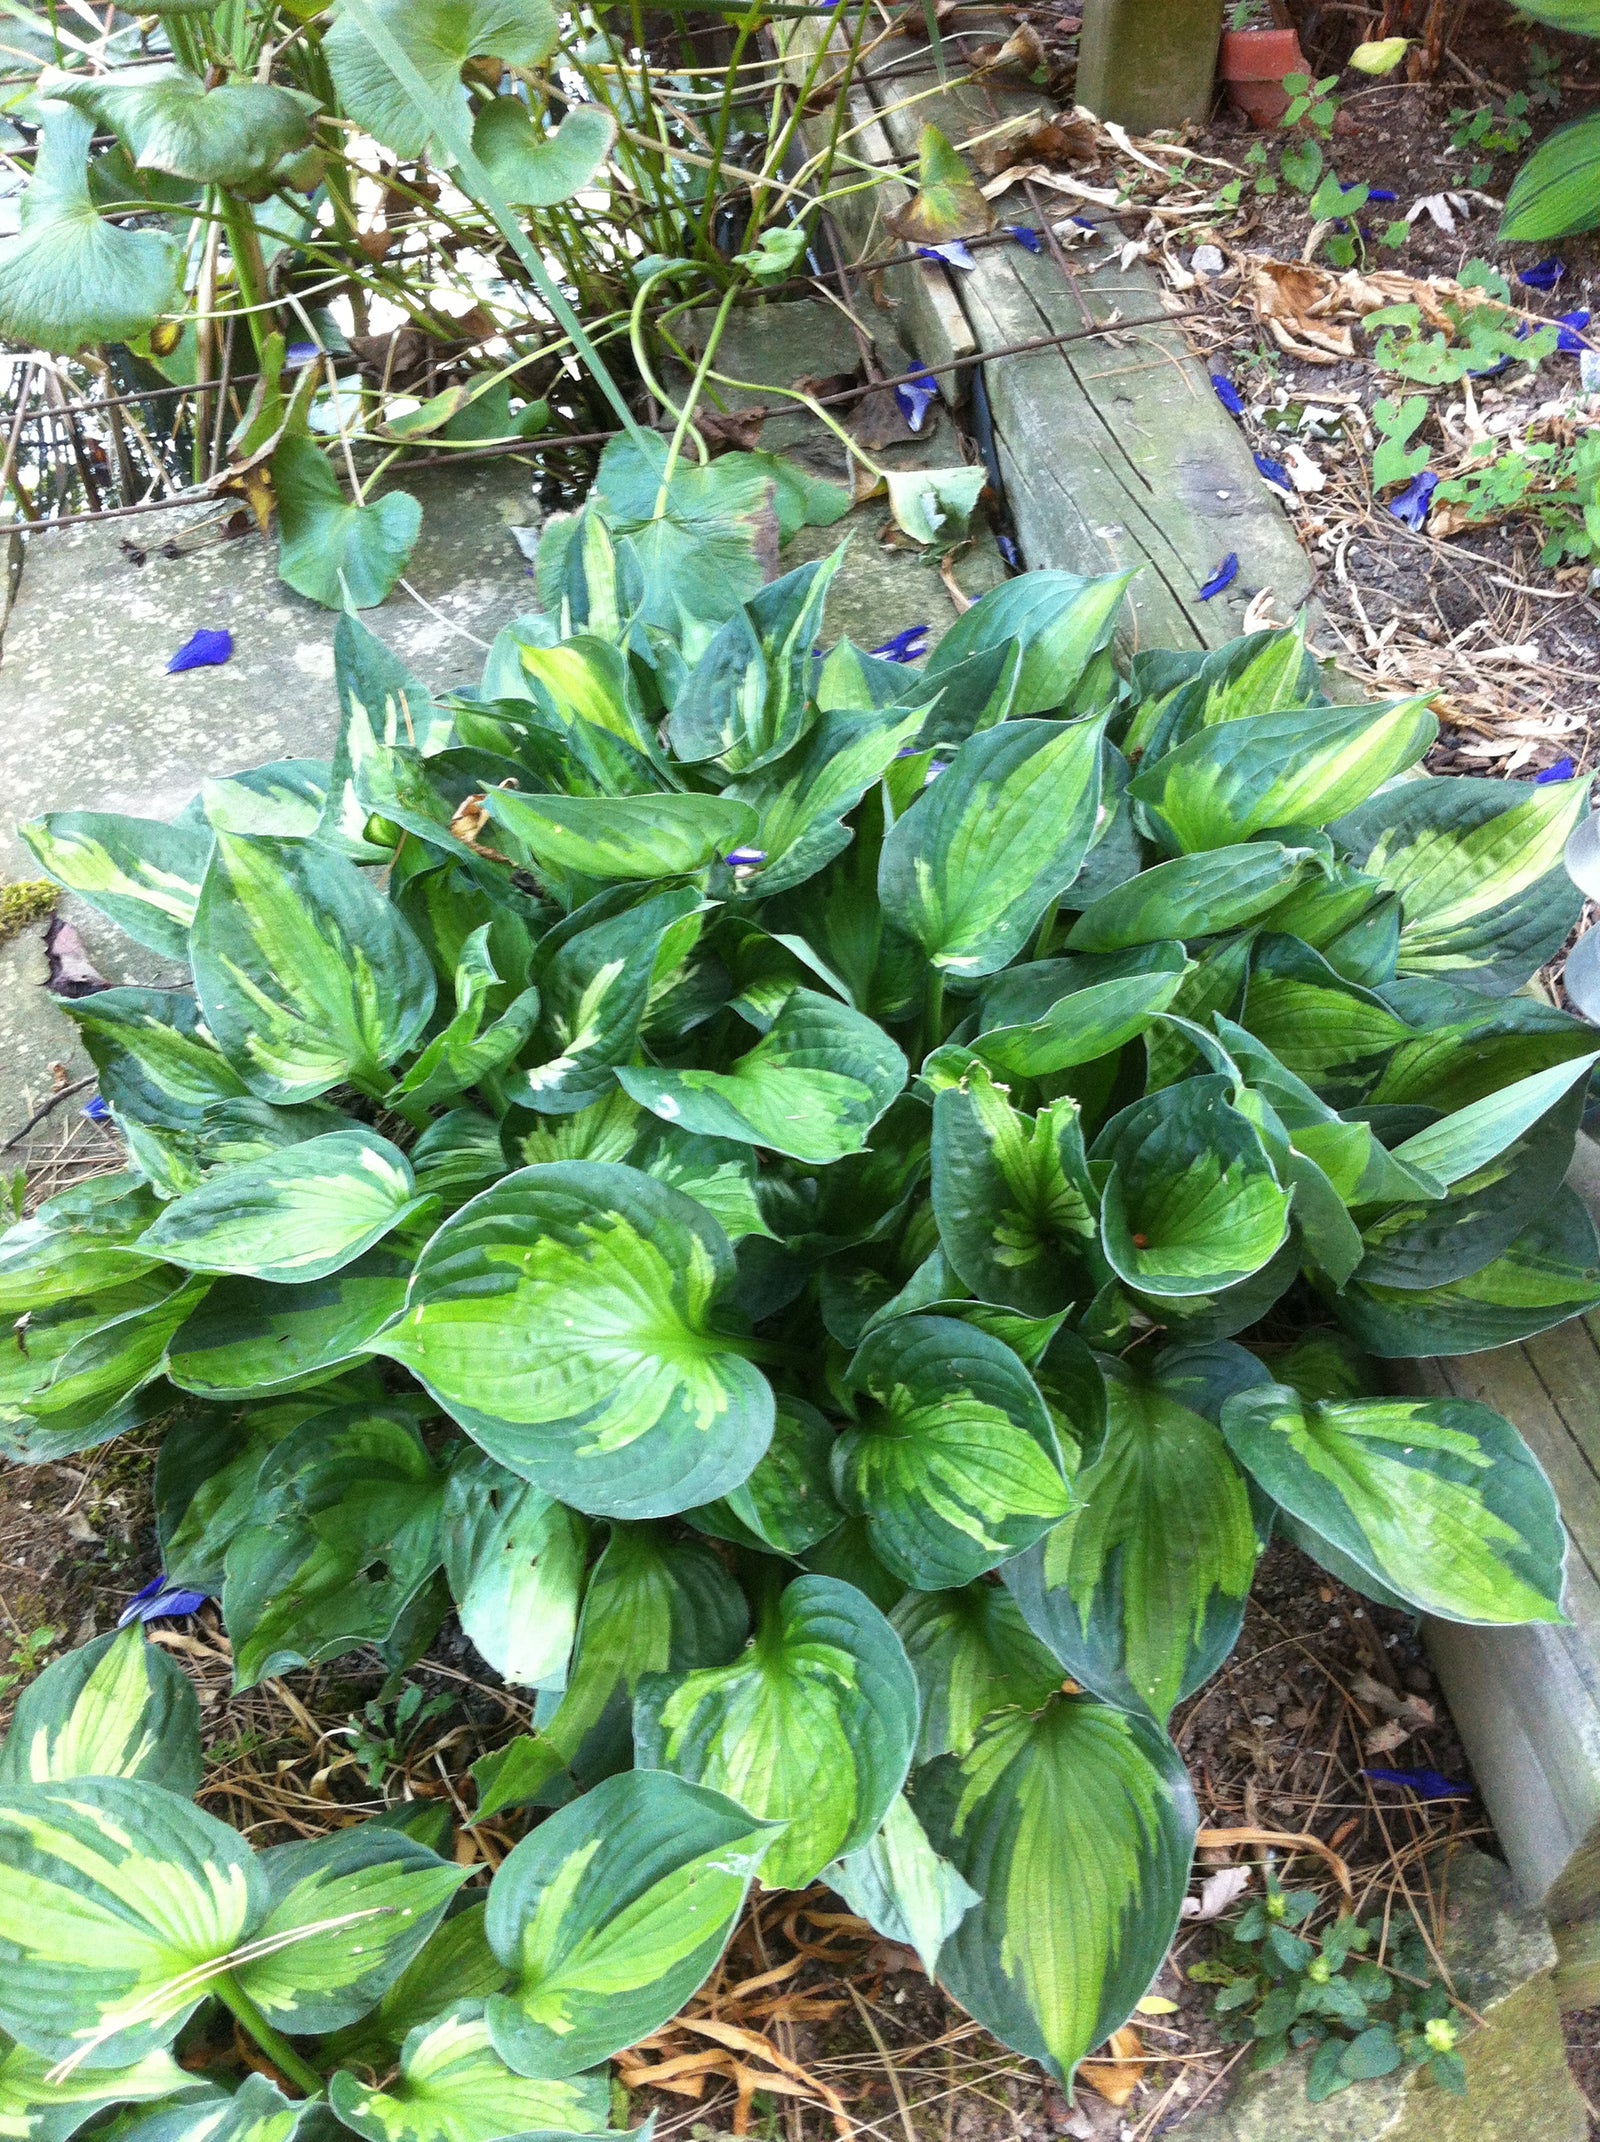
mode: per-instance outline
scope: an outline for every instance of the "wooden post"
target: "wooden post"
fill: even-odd
[[[1222,26],[1223,0],[1084,0],[1076,99],[1099,117],[1141,133],[1205,120],[1210,107]]]

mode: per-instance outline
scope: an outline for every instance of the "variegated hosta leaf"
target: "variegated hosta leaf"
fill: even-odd
[[[315,843],[218,834],[200,894],[190,948],[201,1010],[222,1051],[252,1091],[273,1102],[307,1100],[346,1080],[380,1094],[388,1085],[387,1066],[418,1038],[434,1006],[437,982],[421,947],[394,908],[354,865]]]
[[[1105,1441],[1074,1483],[1078,1507],[1040,1542],[1006,1568],[1006,1580],[1034,1632],[1051,1647],[1068,1675],[1111,1702],[1148,1708],[1163,1725],[1176,1702],[1210,1676],[1236,1642],[1256,1561],[1255,1529],[1246,1485],[1216,1426],[1186,1405],[1160,1378],[1109,1362],[1105,1367],[1108,1413]]]
[[[1218,936],[1263,916],[1312,873],[1322,859],[1310,848],[1263,842],[1225,847],[1156,864],[1092,902],[1076,919],[1066,939],[1071,951],[1103,954],[1164,941]]]
[[[773,1238],[757,1195],[757,1161],[753,1147],[736,1141],[698,1137],[643,1115],[619,1089],[614,1098],[643,1126],[616,1157],[693,1199],[710,1213],[733,1244],[753,1235]]]
[[[160,1377],[166,1347],[206,1291],[208,1282],[161,1266],[97,1294],[53,1303],[0,1343],[0,1450],[22,1463],[50,1462],[99,1444],[164,1410]]]
[[[811,731],[781,764],[741,778],[724,793],[750,805],[759,816],[752,844],[766,859],[750,887],[758,895],[772,895],[808,881],[850,842],[852,835],[843,818],[920,731],[925,713],[892,705],[870,712],[839,708],[825,711]]]
[[[198,1704],[193,1687],[180,1665],[148,1639],[137,1621],[124,1630],[96,1639],[56,1660],[20,1696],[0,1754],[0,1792],[18,1786],[89,1776],[139,1778],[185,1796],[198,1790],[201,1772]]]
[[[1031,1118],[1017,1110],[982,1065],[974,1065],[961,1086],[939,1093],[934,1104],[933,1203],[942,1247],[955,1271],[979,1299],[1011,1307],[1030,1317],[1049,1316],[1090,1298],[1102,1282],[1089,1263],[1096,1241],[1098,1201],[1085,1158],[1078,1105],[1070,1096],[1041,1109]]]
[[[903,1054],[874,1021],[818,992],[797,988],[788,998],[771,1030],[726,1072],[694,1069],[670,1071],[642,1065],[622,1068],[616,1074],[626,1093],[664,1121],[692,1132],[762,1146],[821,1166],[863,1149],[871,1129],[905,1085],[908,1070]]]
[[[214,830],[310,839],[317,835],[329,794],[331,769],[328,760],[284,759],[225,778],[204,780],[199,795],[179,818],[202,817]]]
[[[1271,1498],[1388,1589],[1437,1618],[1496,1625],[1560,1620],[1565,1538],[1554,1494],[1539,1464],[1512,1427],[1483,1404],[1456,1400],[1383,1399],[1306,1403],[1286,1385],[1268,1385],[1236,1393],[1222,1409],[1222,1430],[1234,1454]]]
[[[809,701],[811,655],[820,632],[827,591],[844,555],[842,548],[827,560],[804,564],[751,595],[719,629],[678,693],[670,719],[670,735],[677,757],[690,763],[716,759],[733,775],[745,774],[781,758],[799,742],[816,714]]]
[[[403,1240],[380,1244],[324,1279],[279,1287],[260,1280],[228,1277],[218,1280],[171,1339],[166,1371],[175,1384],[202,1397],[225,1400],[272,1395],[323,1382],[365,1354],[369,1341],[403,1309],[414,1261]]]
[[[958,1081],[967,1062],[975,1056],[996,1078],[1036,1079],[1107,1056],[1146,1029],[1174,1000],[1188,966],[1181,944],[1143,944],[1131,952],[1036,962],[1002,974],[984,995],[978,1031],[968,1043],[952,1043],[933,1053],[923,1066],[922,1077],[936,1087]]]
[[[170,2105],[158,2105],[118,2123],[119,2142],[293,2142],[302,2127],[318,2124],[316,2100],[289,2098],[264,2074],[251,2072],[230,2096],[214,2089]]]
[[[715,1968],[745,1900],[751,1880],[779,1832],[722,1795],[659,1772],[639,1770],[606,1780],[526,1837],[501,1864],[491,1885],[486,1926],[492,1948],[512,1976],[507,1992],[489,1997],[486,2011],[494,2050],[520,2075],[551,2079],[573,2076],[647,2035],[679,2010]]]
[[[1034,571],[1004,583],[983,595],[952,625],[928,660],[924,674],[930,684],[972,657],[1015,640],[1022,653],[1010,714],[1014,717],[1053,713],[1067,705],[1090,662],[1110,641],[1115,619],[1133,574],[1126,572],[1086,579],[1063,571]]]
[[[720,1500],[687,1514],[704,1531],[741,1545],[797,1556],[838,1525],[843,1515],[834,1497],[829,1467],[835,1432],[829,1422],[806,1401],[781,1393],[777,1395],[773,1440],[746,1480]]]
[[[166,958],[188,963],[188,932],[193,922],[212,844],[210,830],[106,813],[65,811],[25,824],[19,829],[48,877],[84,898],[137,941]]]
[[[190,2094],[208,2098],[213,2087],[182,2069],[167,2051],[152,2051],[134,2065],[113,2070],[80,2068],[59,2083],[46,2080],[55,2063],[47,2056],[29,2050],[0,2032],[0,2133],[10,2142],[67,2142],[95,2114],[110,2107],[146,2103]]]
[[[1063,1671],[1053,1654],[1030,1632],[1010,1591],[982,1581],[956,1590],[906,1593],[889,1616],[904,1645],[918,1685],[921,1714],[916,1760],[920,1766],[949,1751],[964,1756],[989,1714],[1003,1708],[1038,1709],[1061,1684]]]
[[[144,1246],[171,1263],[197,1271],[235,1274],[280,1284],[324,1279],[352,1262],[420,1208],[409,1163],[399,1148],[362,1126],[289,1146],[256,1163],[221,1171],[165,1208],[142,1239]]]
[[[1320,707],[1263,715],[1206,728],[1153,764],[1143,764],[1130,789],[1181,852],[1226,848],[1281,827],[1324,826],[1353,810],[1397,774],[1420,761],[1438,731],[1425,694],[1382,707]]]
[[[869,1399],[859,1426],[839,1436],[833,1460],[836,1491],[846,1510],[863,1518],[874,1553],[890,1571],[921,1590],[940,1590],[966,1584],[1027,1547],[1061,1519],[1072,1505],[1054,1426],[1037,1386],[1010,1348],[984,1331],[953,1318],[916,1316],[896,1319],[866,1337],[851,1365],[850,1382]]]
[[[53,1303],[87,1296],[143,1275],[158,1261],[137,1247],[138,1241],[161,1207],[152,1191],[129,1172],[96,1177],[61,1192],[0,1235],[0,1317],[39,1311]]]
[[[753,839],[757,829],[757,814],[746,805],[724,796],[673,794],[595,798],[526,794],[497,788],[484,793],[491,813],[542,865],[599,881],[660,879],[692,874]]]
[[[65,1005],[99,1074],[99,1091],[120,1124],[133,1122],[164,1130],[200,1134],[212,1104],[245,1098],[250,1090],[204,1031],[194,999],[178,992],[130,988],[105,990]]]
[[[321,2050],[324,2063],[336,2061],[382,2073],[392,2068],[408,2037],[457,2003],[478,2004],[505,1985],[508,1974],[490,1949],[484,1929],[487,1901],[482,1898],[450,1911],[369,2014],[329,2039]]]
[[[93,2070],[128,2066],[169,2041],[206,1992],[215,1966],[252,1933],[266,1907],[266,1883],[247,1844],[235,1831],[163,1788],[132,1778],[84,1778],[8,1789],[0,1797],[0,2026],[33,2052]]]
[[[631,1167],[574,1161],[520,1170],[478,1197],[439,1230],[419,1260],[404,1318],[371,1344],[410,1370],[489,1454],[553,1496],[590,1514],[637,1517],[669,1514],[722,1494],[745,1478],[772,1438],[772,1389],[739,1340],[718,1331],[713,1318],[735,1275],[727,1239],[704,1208]]]
[[[1176,1930],[1197,1827],[1193,1798],[1178,1752],[1152,1721],[1081,1696],[1057,1696],[1041,1713],[997,1712],[964,1757],[945,1755],[919,1774],[911,1799],[934,1849],[950,1860],[982,1899],[960,1922],[941,1951],[940,1982],[985,2028],[1068,2084],[1078,2061],[1124,2022],[1146,1990]]]
[[[435,706],[427,690],[358,618],[342,611],[334,633],[335,679],[342,716],[318,838],[325,845],[356,860],[386,860],[390,850],[366,838],[368,811],[360,796],[363,769],[379,752],[408,744],[427,756],[444,748],[452,736],[450,717]]]
[[[489,948],[494,925],[489,921],[470,933],[457,957],[455,977],[457,1011],[447,1026],[429,1042],[399,1083],[399,1093],[407,1098],[395,1105],[428,1107],[440,1104],[510,1065],[534,1031],[541,1005],[537,989],[524,989],[485,1027],[490,1005],[502,982]]]
[[[898,1794],[872,1840],[824,1870],[824,1878],[881,1936],[914,1948],[930,1978],[936,1973],[942,1947],[968,1910],[981,1899],[951,1864],[936,1853],[903,1794]]]
[[[468,1452],[453,1468],[443,1503],[442,1536],[445,1570],[463,1630],[490,1665],[513,1685],[563,1688],[577,1624],[589,1529],[584,1519],[479,1452]]]
[[[1103,720],[1066,724],[1014,719],[967,739],[948,767],[894,824],[883,844],[877,887],[888,920],[919,942],[936,969],[964,976],[992,974],[1015,958],[1043,912],[1077,875],[1093,837],[1099,803]]]
[[[754,1814],[787,1825],[761,1864],[762,1881],[771,1887],[802,1888],[831,1860],[868,1842],[904,1782],[915,1743],[918,1711],[916,1685],[898,1637],[882,1614],[853,1585],[811,1574],[794,1579],[780,1595],[774,1582],[762,1601],[753,1645],[730,1666],[694,1671],[680,1678],[652,1674],[641,1682],[634,1713],[638,1762],[725,1792]]]
[[[1105,1177],[1100,1223],[1105,1256],[1119,1277],[1144,1294],[1176,1298],[1215,1294],[1261,1271],[1286,1240],[1291,1196],[1279,1186],[1257,1133],[1231,1103],[1230,1080],[1215,1074],[1186,1079],[1130,1106],[1108,1124],[1092,1149],[1091,1166]]]
[[[234,1981],[274,2027],[292,2035],[333,2030],[350,2024],[370,2010],[423,1946],[471,1869],[450,1864],[394,1829],[365,1823],[315,1839],[275,1847],[261,1854],[260,1866],[268,1887],[269,1908],[255,1931],[256,1942],[282,1945],[234,1968]]]
[[[500,2142],[500,2138],[538,2133],[596,2133],[605,2130],[610,2094],[604,2074],[581,2074],[558,2080],[535,2080],[515,2074],[494,2050],[480,2001],[458,2002],[410,2032],[402,2048],[398,2075],[382,2089],[373,2089],[345,2070],[332,2075],[328,2102],[341,2121],[367,2142]]]

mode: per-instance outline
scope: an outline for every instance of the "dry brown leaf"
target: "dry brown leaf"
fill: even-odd
[[[1354,1896],[1353,1885],[1348,1867],[1332,1848],[1309,1832],[1292,1833],[1250,1825],[1204,1828],[1197,1833],[1196,1842],[1199,1848],[1243,1846],[1257,1844],[1315,1853],[1326,1861],[1346,1898],[1353,1903]]]
[[[1106,2049],[1113,2058],[1085,2060],[1079,2067],[1078,2076],[1100,2096],[1119,2109],[1130,2102],[1143,2079],[1144,2069],[1142,2062],[1143,2044],[1137,2031],[1126,2025],[1114,2032],[1106,2042]]]

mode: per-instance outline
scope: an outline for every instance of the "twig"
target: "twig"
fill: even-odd
[[[95,1084],[98,1074],[90,1074],[68,1085],[53,1095],[27,1119],[20,1129],[0,1145],[0,1152],[10,1151],[58,1106],[73,1095]]]

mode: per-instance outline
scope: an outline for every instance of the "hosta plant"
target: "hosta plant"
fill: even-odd
[[[1586,786],[1413,778],[1435,731],[1425,701],[1330,705],[1299,629],[1260,633],[1205,657],[1109,654],[1123,580],[1027,574],[970,607],[921,670],[820,638],[838,555],[730,600],[713,523],[666,512],[620,529],[598,502],[549,526],[538,563],[541,610],[500,635],[477,693],[439,705],[351,618],[340,622],[335,755],[216,780],[170,825],[74,810],[29,828],[39,863],[146,946],[152,980],[70,1005],[129,1153],[126,1172],[65,1193],[0,1239],[0,1306],[22,1319],[0,1381],[0,1431],[14,1459],[48,1461],[163,1422],[154,1488],[168,1576],[219,1597],[241,1685],[368,1644],[402,1670],[449,1614],[531,1706],[530,1729],[477,1768],[480,1811],[525,1809],[530,1832],[490,1889],[472,2054],[533,2082],[582,2074],[674,2013],[713,1968],[747,1882],[831,1885],[997,2035],[1065,2080],[1143,1995],[1178,1922],[1196,1812],[1166,1721],[1235,1643],[1257,1558],[1274,1527],[1372,1598],[1483,1624],[1559,1618],[1563,1537],[1549,1485],[1511,1426],[1478,1404],[1387,1396],[1370,1359],[1456,1352],[1526,1335],[1600,1302],[1596,1234],[1564,1180],[1595,1055],[1593,1030],[1523,988],[1576,919],[1560,858]],[[360,2024],[312,1947],[248,1965],[288,1881],[181,1805],[162,1782],[9,1785],[0,1843],[18,1899],[69,1898],[58,1914],[0,1911],[15,1962],[4,2020],[27,2061],[158,2062],[196,2000],[248,1998],[319,2074],[307,2035]],[[64,1934],[91,1894],[136,1921],[170,1881],[194,1889],[196,1915],[110,1955]]]

